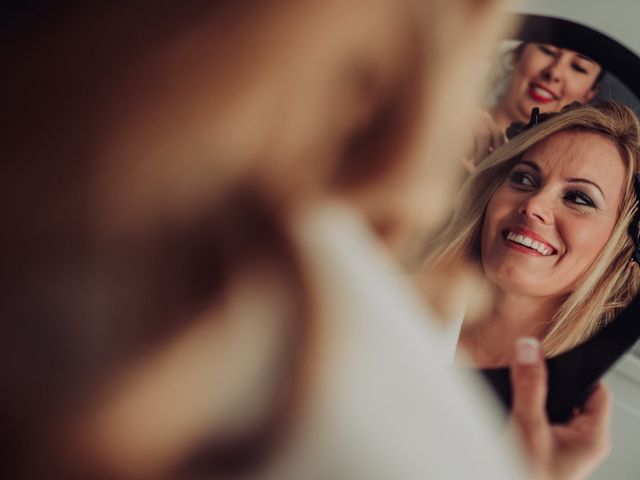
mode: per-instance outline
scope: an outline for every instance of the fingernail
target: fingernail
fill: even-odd
[[[531,365],[537,363],[539,359],[539,343],[537,339],[533,337],[521,337],[516,342],[516,360],[518,364],[525,365]]]

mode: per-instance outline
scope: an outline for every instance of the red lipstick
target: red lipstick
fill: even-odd
[[[556,101],[558,97],[554,92],[547,88],[535,82],[531,82],[528,87],[527,92],[530,97],[537,102],[545,104]]]
[[[543,237],[539,234],[533,231],[519,225],[514,225],[504,229],[501,233],[506,246],[536,256],[549,256],[557,253],[557,249]],[[520,243],[512,237],[508,238],[510,233],[514,235],[520,235],[529,239],[529,246]],[[539,246],[531,246],[535,241]]]

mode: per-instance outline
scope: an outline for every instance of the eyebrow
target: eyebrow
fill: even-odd
[[[572,177],[564,180],[570,183],[582,183],[591,185],[598,189],[604,199],[606,200],[606,196],[600,186],[596,183],[590,180],[582,178]],[[524,164],[528,166],[532,169],[539,173],[541,172],[540,167],[534,162],[527,160],[521,160],[516,163],[516,165]]]
[[[574,52],[577,57],[585,60],[591,63],[599,65],[596,61],[586,55],[574,50],[567,49],[553,44],[539,43],[538,45],[554,50],[554,53],[558,54],[564,51],[567,52]]]
[[[585,55],[578,53],[576,53],[576,56],[589,62],[593,64],[598,64],[594,60]]]
[[[600,192],[602,196],[606,199],[606,198],[602,189],[594,182],[590,180],[582,178],[569,178],[565,181],[572,183],[580,183],[589,184],[597,188]]]
[[[534,162],[527,160],[521,160],[521,159],[517,161],[516,164],[517,165],[523,164],[528,166],[537,172],[541,172],[541,170],[539,166]]]
[[[556,46],[558,45],[540,43],[538,45],[553,49],[554,49],[555,53],[558,54],[564,50],[565,51],[570,50],[560,47]],[[600,64],[588,56],[576,51],[573,51],[576,55],[579,58],[599,66]]]

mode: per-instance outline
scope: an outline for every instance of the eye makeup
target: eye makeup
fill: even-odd
[[[527,190],[540,187],[540,179],[541,171],[539,166],[533,162],[524,160],[518,162],[508,176],[507,179],[512,187],[519,190]],[[570,187],[564,192],[562,199],[572,206],[585,209],[594,209],[598,208],[598,203],[593,199],[593,195],[581,189]],[[604,194],[599,186],[594,182],[587,179],[579,178],[571,178],[564,180],[568,183],[579,183],[593,185],[604,198]]]

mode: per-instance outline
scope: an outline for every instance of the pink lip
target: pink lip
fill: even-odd
[[[554,92],[539,83],[535,82],[530,82],[527,92],[530,97],[537,102],[542,103],[549,103],[558,100],[558,95]],[[553,98],[549,99],[550,98],[543,97],[536,93],[535,88],[541,89],[549,93]]]
[[[521,253],[533,256],[537,256],[544,257],[544,255],[536,250],[531,249],[525,246],[505,239],[504,241],[505,245],[509,248],[517,251]]]
[[[559,251],[550,243],[543,237],[537,233],[524,227],[517,225],[509,226],[501,232],[503,239],[507,242],[509,246],[514,248],[519,247],[526,249],[528,253],[541,255],[540,253],[534,250],[515,243],[506,240],[506,237],[509,231],[526,236],[530,238],[535,241],[544,245],[548,248],[552,250],[552,255],[556,254]],[[521,248],[516,248],[519,250]]]

